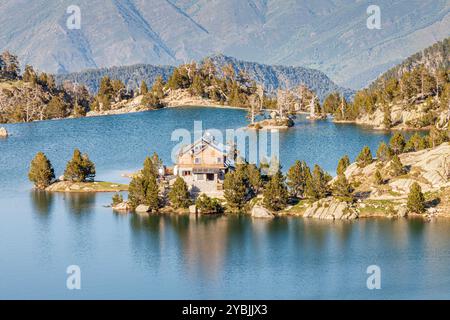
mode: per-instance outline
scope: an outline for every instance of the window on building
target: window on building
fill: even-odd
[[[182,174],[184,176],[191,176],[191,171],[183,171]]]
[[[195,158],[195,164],[200,164],[201,160],[200,158]]]
[[[220,157],[217,158],[217,162],[218,164],[222,163],[222,158]]]

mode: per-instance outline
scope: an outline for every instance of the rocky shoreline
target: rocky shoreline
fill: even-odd
[[[430,130],[434,125],[442,129],[448,128],[449,119],[449,115],[447,111],[442,111],[436,115],[436,120],[434,124],[425,125],[420,126],[414,125],[426,118],[429,112],[424,105],[420,105],[413,109],[407,110],[403,104],[397,104],[395,105],[391,105],[391,111],[390,115],[392,126],[388,128],[384,125],[385,113],[380,108],[376,109],[373,114],[366,114],[354,120],[338,120],[334,119],[333,122],[347,124],[355,124],[370,127],[376,130],[397,130],[401,131],[416,130]]]
[[[60,192],[83,193],[92,193],[103,192],[101,193],[128,191],[128,185],[121,184],[108,182],[99,181],[89,182],[78,182],[60,181],[56,181],[46,188],[45,187],[45,191],[52,192]]]

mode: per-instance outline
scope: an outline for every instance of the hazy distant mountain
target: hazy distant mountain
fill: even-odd
[[[162,64],[175,64],[192,59],[198,59],[219,52],[242,59],[261,63],[303,66],[321,70],[343,86],[360,87],[408,56],[450,35],[450,0],[379,0],[375,2],[368,0],[147,0],[1,0],[0,5],[0,49],[7,48],[18,54],[21,60],[50,72],[71,72],[91,68],[130,65],[139,63]],[[74,3],[81,8],[81,30],[68,30],[66,26],[66,8]],[[367,8],[372,3],[381,7],[381,30],[369,30],[366,26]]]
[[[333,82],[321,71],[301,67],[275,66],[267,65],[251,62],[243,61],[230,57],[222,55],[215,55],[210,57],[219,70],[226,64],[231,64],[234,66],[236,73],[241,70],[246,72],[249,76],[257,82],[263,84],[268,92],[273,92],[279,88],[291,88],[303,84],[317,93],[322,101],[328,93],[337,92],[343,93],[348,97],[354,93],[352,90],[340,87]],[[130,89],[134,89],[138,87],[143,79],[148,85],[152,84],[158,75],[161,75],[166,81],[173,71],[173,67],[169,66],[158,66],[140,64],[129,66],[93,69],[75,73],[57,75],[57,82],[61,83],[66,80],[86,85],[91,92],[97,92],[101,78],[107,75],[113,79],[118,79],[125,83]]]

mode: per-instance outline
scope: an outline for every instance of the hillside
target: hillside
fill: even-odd
[[[18,58],[6,51],[0,55],[0,123],[28,122],[38,120],[44,120],[57,118],[76,117],[84,116],[89,109],[91,97],[85,87],[68,83],[61,85],[57,85],[53,76],[45,73],[38,74],[31,66],[27,66],[22,75],[20,72]]]
[[[348,102],[334,96],[327,97],[325,104],[328,111],[333,113],[337,122],[354,122],[360,124],[372,126],[379,129],[425,129],[435,126],[439,128],[447,128],[450,117],[450,37],[422,51],[415,54],[407,59],[402,63],[383,74],[366,89],[356,92],[353,102]]]
[[[331,80],[323,73],[317,70],[300,67],[293,67],[277,65],[274,66],[239,60],[231,57],[218,54],[205,58],[211,60],[215,65],[218,70],[229,64],[233,66],[236,74],[243,70],[253,80],[264,85],[265,90],[270,94],[274,94],[278,88],[285,88],[290,89],[300,85],[304,85],[315,92],[322,101],[326,95],[335,92],[343,92],[348,99],[355,93],[352,90],[340,87]],[[87,70],[82,72],[56,75],[57,82],[61,83],[67,80],[77,83],[86,85],[92,93],[98,92],[100,80],[105,76],[122,81],[129,89],[137,89],[142,81],[152,85],[158,75],[162,76],[163,80],[167,81],[175,67],[167,66],[158,66],[138,64],[138,65]],[[205,59],[198,62],[200,65]]]
[[[314,202],[303,201],[287,211],[288,214],[301,215],[306,218],[311,218],[331,220],[349,220],[358,218],[381,217],[396,218],[409,216],[418,217],[450,217],[450,145],[447,141],[437,146],[417,151],[401,153],[398,157],[401,168],[401,173],[395,173],[394,161],[391,157],[384,159],[380,158],[372,160],[368,165],[362,166],[357,162],[350,164],[344,172],[346,178],[352,187],[352,197],[347,197],[332,195]],[[423,213],[409,212],[407,203],[411,188],[415,183],[419,185],[424,196],[425,209]],[[332,186],[336,185],[339,178],[335,178],[328,184]],[[445,138],[448,142],[449,135]],[[379,173],[381,178],[376,178]]]
[[[100,85],[101,79],[108,75],[109,78],[122,81],[129,90],[133,90],[139,87],[142,81],[145,81],[148,85],[153,84],[158,76],[161,76],[166,82],[176,67],[170,66],[160,66],[145,64],[136,64],[138,65],[105,68],[92,69],[66,74],[56,74],[55,78],[58,84],[62,84],[64,81],[68,81],[85,85],[91,93],[97,93]]]
[[[450,3],[446,0],[380,0],[376,3],[381,9],[381,30],[369,30],[366,25],[368,5],[374,4],[368,0],[353,1],[333,0],[300,0],[296,1],[276,0],[234,0],[220,1],[198,0],[101,0],[58,1],[49,6],[47,0],[2,0],[0,4],[0,48],[16,52],[24,63],[34,65],[37,69],[52,73],[67,73],[80,71],[89,68],[101,68],[142,63],[158,65],[163,64],[175,65],[220,52],[239,59],[255,61],[267,64],[302,66],[321,70],[342,86],[358,89],[369,83],[381,73],[410,55],[450,35]],[[69,30],[65,24],[69,16],[66,12],[69,5],[79,5],[81,13],[81,29]]]

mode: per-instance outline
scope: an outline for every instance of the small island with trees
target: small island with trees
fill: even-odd
[[[127,185],[94,180],[96,172],[94,163],[89,158],[87,154],[83,154],[77,149],[75,149],[71,160],[67,164],[63,175],[56,179],[54,169],[50,161],[43,152],[38,152],[31,162],[28,177],[30,181],[34,183],[35,188],[39,190],[44,190],[48,192],[116,192],[129,190]]]

